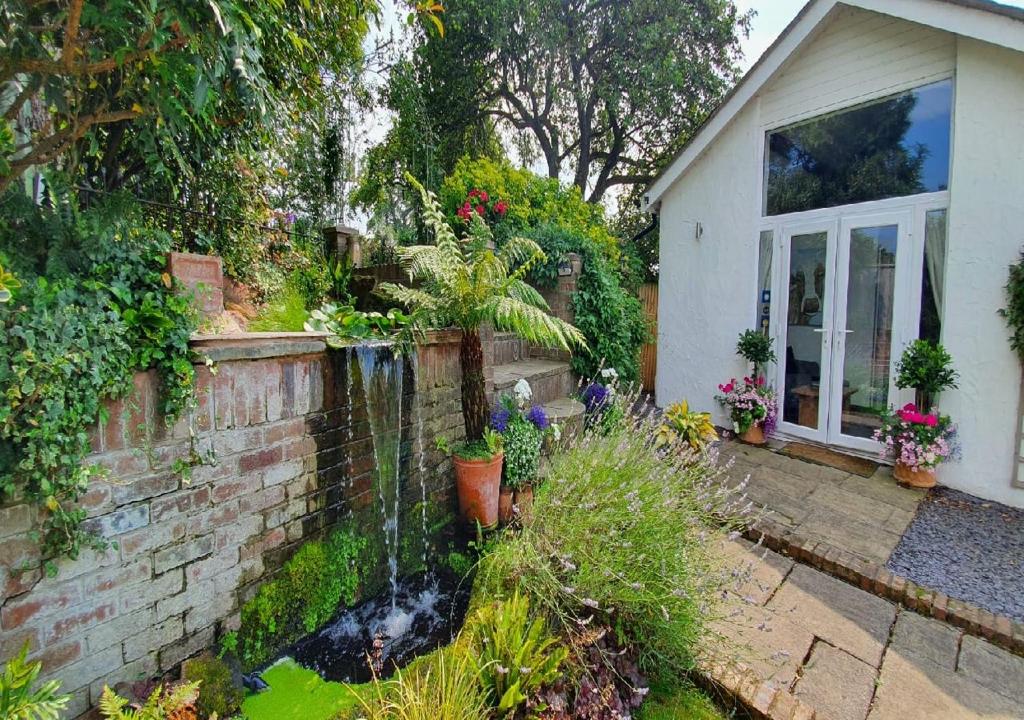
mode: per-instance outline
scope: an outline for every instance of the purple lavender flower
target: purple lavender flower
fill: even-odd
[[[549,425],[549,420],[542,406],[538,405],[533,405],[527,414],[525,418],[535,425],[539,430],[545,430]]]
[[[582,395],[582,400],[586,408],[587,413],[593,413],[603,409],[608,398],[609,392],[607,387],[599,383],[590,383],[585,388]]]
[[[499,433],[503,433],[507,431],[511,413],[508,409],[502,406],[498,406],[492,411],[490,424],[491,424],[492,429]]]

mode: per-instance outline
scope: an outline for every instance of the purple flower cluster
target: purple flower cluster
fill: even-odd
[[[503,433],[507,431],[512,412],[504,406],[499,405],[492,411],[490,423],[492,429],[499,433]]]
[[[609,388],[599,383],[593,382],[586,386],[582,394],[582,400],[586,408],[588,414],[593,413],[604,408],[607,402],[610,393]]]
[[[526,415],[526,419],[536,426],[539,430],[543,430],[547,429],[550,423],[548,418],[543,408],[539,405],[534,405]]]

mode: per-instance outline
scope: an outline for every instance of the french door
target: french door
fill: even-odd
[[[864,451],[878,450],[872,435],[880,425],[880,415],[896,398],[894,366],[905,337],[912,284],[909,269],[913,252],[910,235],[913,216],[910,210],[893,210],[868,213],[836,215],[782,226],[782,276],[776,346],[781,430],[788,435]]]

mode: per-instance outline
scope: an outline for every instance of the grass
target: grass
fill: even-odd
[[[262,309],[258,317],[249,323],[248,330],[256,332],[299,332],[304,330],[304,324],[309,316],[302,294],[289,282],[277,296],[270,301],[267,306]]]
[[[637,714],[637,720],[728,720],[731,716],[723,713],[710,697],[698,689],[691,686],[679,686],[673,687],[655,686]]]
[[[324,680],[314,672],[302,667],[290,659],[284,659],[261,674],[271,688],[260,693],[249,694],[242,703],[242,711],[247,720],[329,720],[344,712],[358,708],[361,704],[359,689],[367,686],[350,686]]]

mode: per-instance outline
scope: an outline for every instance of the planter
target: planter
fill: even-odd
[[[492,458],[483,460],[471,460],[453,456],[460,513],[467,523],[474,526],[478,523],[485,528],[494,527],[498,521],[499,491],[503,458],[503,454],[499,453]]]
[[[513,489],[510,486],[502,485],[500,487],[498,503],[498,522],[500,526],[506,526],[512,522],[514,515],[513,509],[514,503]]]
[[[758,425],[753,425],[739,436],[740,440],[748,444],[755,445],[765,445],[766,439],[762,427]]]
[[[523,518],[527,518],[531,516],[534,492],[532,485],[525,485],[520,488],[516,489],[514,495],[514,503],[518,510],[519,515]]]
[[[915,470],[898,461],[894,468],[893,474],[898,483],[911,487],[927,489],[936,486],[936,476],[935,469],[931,468]]]

